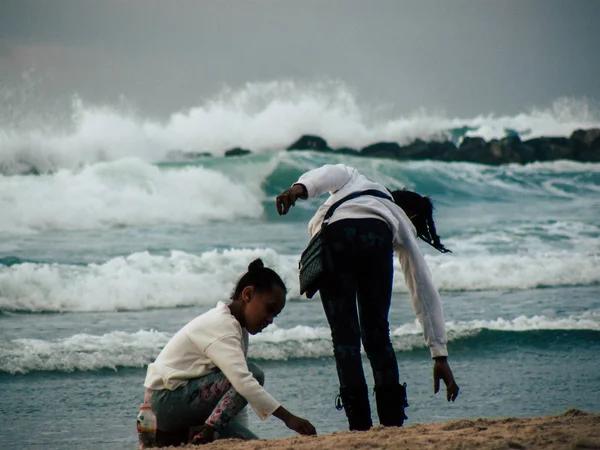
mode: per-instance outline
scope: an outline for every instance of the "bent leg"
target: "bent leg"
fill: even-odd
[[[172,391],[165,389],[154,392],[151,399],[152,408],[157,417],[157,428],[162,431],[169,432],[188,428],[192,426],[204,423],[221,398],[231,386],[229,382],[222,372],[216,371],[199,378],[189,380],[187,384]]]
[[[222,431],[218,438],[229,438],[247,440],[255,440],[260,438],[248,428],[248,407],[246,407],[232,419],[227,429]],[[265,378],[264,373],[260,367],[255,363],[249,362],[248,367],[251,373],[261,386],[264,386],[264,380]]]
[[[186,385],[173,391],[165,390],[155,391],[151,400],[153,410],[157,417],[158,425],[157,440],[161,435],[164,445],[173,445],[187,442],[189,429],[206,423],[216,428],[221,436],[228,434],[228,427],[232,419],[247,405],[247,401],[233,389],[229,381],[222,372],[216,371],[205,376],[189,381]],[[240,423],[235,423],[233,431],[237,438],[251,439],[256,437],[252,432],[248,430]],[[249,369],[260,384],[264,384],[264,372],[256,365],[250,362]]]
[[[216,406],[212,411],[210,415],[206,420],[205,423],[220,431],[225,430],[228,426],[232,418],[236,416],[247,404],[246,399],[239,394],[231,385],[230,387],[220,399]]]
[[[215,428],[219,434],[219,438],[235,438],[247,440],[258,439],[258,437],[252,432],[240,421],[234,420],[247,404],[247,400],[243,397],[231,386],[220,400],[209,416],[205,423]],[[248,363],[248,369],[262,387],[264,384],[264,373],[259,366],[253,363]]]

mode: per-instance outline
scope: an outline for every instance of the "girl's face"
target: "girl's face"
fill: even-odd
[[[284,290],[278,285],[273,285],[271,290],[262,292],[255,290],[254,286],[248,286],[244,288],[241,295],[241,299],[244,305],[244,316],[245,326],[248,332],[253,335],[259,333],[265,328],[272,323],[274,319],[281,311],[284,307],[286,302],[286,295]]]

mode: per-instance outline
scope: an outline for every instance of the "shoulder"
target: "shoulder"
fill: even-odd
[[[326,164],[316,169],[314,169],[306,173],[314,173],[319,172],[321,173],[342,174],[350,176],[360,173],[355,168],[344,164]]]
[[[188,333],[196,335],[205,335],[210,341],[228,335],[237,335],[242,336],[242,329],[238,322],[231,314],[228,307],[223,303],[219,302],[216,307],[197,317],[187,324],[185,328]]]
[[[343,164],[339,163],[341,164],[334,165],[335,169],[336,170],[344,171],[345,172],[352,176],[360,175],[360,172],[355,168],[351,166]]]

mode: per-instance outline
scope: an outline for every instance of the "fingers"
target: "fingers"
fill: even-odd
[[[459,387],[453,380],[447,388],[447,400],[450,401],[454,402],[456,399],[459,393]]]
[[[316,435],[316,430],[314,426],[307,420],[295,417],[293,423],[291,423],[289,427],[298,433],[302,435]]]
[[[305,422],[302,427],[302,431],[301,434],[306,435],[316,435],[316,430],[315,428],[310,422],[306,421]]]
[[[440,380],[443,380],[446,386],[446,393],[447,401],[455,401],[459,393],[459,388],[454,379],[452,371],[446,361],[440,361],[436,360],[433,371],[434,385],[434,394],[438,394],[440,387]]]
[[[276,200],[277,212],[278,210],[279,215],[286,215],[289,209],[289,203],[286,196],[282,194],[282,195],[278,196]]]
[[[280,194],[276,199],[276,205],[279,215],[284,215],[288,212],[290,207],[295,205],[295,200],[296,198],[289,189]]]
[[[446,385],[447,395],[447,401],[455,401],[457,397],[459,392],[459,388],[455,381],[452,373],[450,369],[449,369],[442,374],[443,378]]]

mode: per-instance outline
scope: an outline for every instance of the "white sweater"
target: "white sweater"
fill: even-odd
[[[220,369],[238,393],[243,396],[263,420],[272,414],[280,405],[258,382],[249,370],[246,359],[248,344],[248,334],[231,313],[229,308],[224,302],[219,302],[216,307],[192,320],[174,335],[161,351],[154,363],[149,364],[144,384],[146,388],[157,390],[165,389],[174,390],[186,384],[189,380],[203,376]]]
[[[441,302],[438,292],[433,282],[429,268],[418,246],[415,228],[402,209],[392,201],[374,196],[365,195],[342,203],[335,211],[328,223],[332,223],[344,219],[369,218],[377,218],[386,222],[392,231],[394,251],[398,254],[413,307],[424,332],[425,340],[430,350],[432,357],[447,356],[447,339]],[[329,192],[330,196],[318,210],[309,223],[309,232],[312,237],[319,231],[325,214],[331,205],[352,192],[373,189],[388,193],[387,189],[381,184],[371,181],[352,167],[340,164],[336,165],[326,165],[303,174],[295,184],[301,184],[306,187],[309,199]]]

